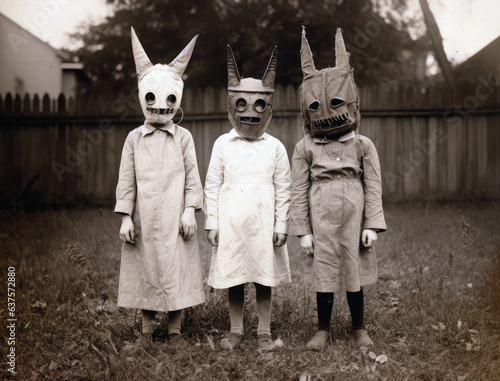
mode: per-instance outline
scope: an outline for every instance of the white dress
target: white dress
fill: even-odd
[[[276,247],[273,243],[273,233],[287,233],[287,225],[290,200],[290,187],[291,181],[290,166],[285,147],[279,140],[265,133],[259,140],[249,141],[239,136],[234,129],[221,136],[215,141],[207,174],[205,189],[205,198],[206,230],[219,229],[219,244],[213,250],[208,284],[215,288],[226,288],[250,282],[254,282],[273,287],[291,282],[288,254],[286,246]]]
[[[118,306],[165,312],[187,308],[204,302],[205,298],[197,237],[193,236],[185,241],[179,232],[180,220],[185,207],[201,208],[203,194],[198,169],[193,139],[189,131],[173,123],[161,128],[154,128],[147,123],[130,132],[124,145],[121,161],[115,212],[132,216],[135,228],[136,238],[134,244],[124,243],[122,247],[118,297]]]

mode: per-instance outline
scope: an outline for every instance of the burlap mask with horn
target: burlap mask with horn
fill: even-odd
[[[147,121],[155,125],[164,125],[171,121],[180,106],[184,85],[182,77],[191,57],[198,36],[197,34],[175,59],[167,65],[163,64],[159,64],[153,65],[146,54],[133,28],[131,28],[132,45],[138,81],[139,95],[139,99],[141,107]]]
[[[349,64],[349,55],[346,51],[341,29],[337,29],[335,38],[336,60],[336,66],[332,68],[327,68],[320,70],[315,69],[312,53],[303,27],[302,34],[302,42],[300,51],[303,76],[303,82],[300,89],[301,107],[305,131],[310,132],[312,137],[335,139],[357,128],[360,122],[359,101],[357,90],[354,81],[352,70]]]
[[[272,102],[274,90],[274,84],[276,72],[277,47],[274,48],[267,68],[261,80],[250,78],[242,78],[239,73],[233,53],[228,44],[227,49],[228,81],[228,113],[230,122],[233,127],[240,136],[247,139],[252,140],[260,138],[267,129],[272,117]]]

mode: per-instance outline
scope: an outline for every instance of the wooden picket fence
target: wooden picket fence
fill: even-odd
[[[500,141],[500,86],[495,82],[479,77],[475,84],[463,85],[454,93],[439,86],[422,89],[417,86],[383,87],[364,87],[359,89],[362,116],[360,132],[373,140],[378,151],[383,175],[384,201],[407,200],[472,199],[496,199],[500,197],[500,150],[496,147]],[[122,146],[127,134],[134,128],[142,124],[143,119],[135,91],[128,93],[113,94],[103,93],[90,98],[68,99],[63,95],[51,100],[47,95],[20,95],[0,97],[0,159],[3,164],[0,168],[0,206],[78,205],[83,204],[113,206]],[[201,178],[205,178],[213,143],[217,137],[231,129],[227,117],[227,92],[225,88],[186,89],[182,98],[183,118],[180,124],[192,132],[195,142]],[[282,141],[291,157],[295,145],[303,136],[299,104],[298,88],[278,86],[274,95],[273,120],[268,132]],[[180,120],[180,112],[173,120]]]

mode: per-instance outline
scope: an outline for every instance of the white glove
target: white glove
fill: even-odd
[[[207,231],[207,239],[210,245],[213,246],[217,246],[218,244],[218,236],[219,230],[217,229],[212,229]]]
[[[362,235],[361,240],[364,247],[369,248],[373,247],[374,246],[377,239],[377,233],[372,229],[365,229],[362,231]]]
[[[303,236],[300,238],[300,245],[303,253],[307,255],[313,255],[314,253],[314,239],[312,234],[308,234]]]
[[[130,215],[124,215],[122,218],[122,222],[119,234],[120,235],[120,239],[125,243],[127,243],[131,244],[135,243],[135,231],[134,224]]]
[[[193,236],[197,229],[196,219],[194,215],[195,209],[192,207],[185,208],[180,221],[180,234],[182,234],[184,240],[188,240]]]
[[[281,233],[274,233],[273,236],[273,242],[274,246],[280,247],[284,245],[286,242],[287,238],[287,234]]]

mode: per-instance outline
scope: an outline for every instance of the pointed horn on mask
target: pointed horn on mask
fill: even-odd
[[[227,57],[228,79],[228,88],[234,87],[238,86],[241,80],[241,79],[234,56],[232,50],[228,44],[227,47]]]
[[[274,84],[276,75],[277,51],[277,46],[275,46],[271,55],[271,57],[265,72],[262,78],[262,82],[264,86],[270,88],[274,88]]]
[[[300,52],[302,68],[303,73],[304,77],[314,73],[316,71],[315,68],[312,53],[308,41],[306,37],[305,27],[303,25],[302,30],[302,40]]]
[[[137,36],[133,27],[131,27],[131,32],[132,46],[136,68],[137,77],[139,81],[144,74],[147,69],[153,66],[147,55],[144,50]]]
[[[349,53],[347,53],[345,45],[342,34],[342,30],[339,28],[337,28],[335,40],[336,58],[336,67],[341,68],[349,68]]]
[[[181,78],[186,69],[192,55],[199,33],[193,37],[193,38],[172,62],[167,65],[171,67]]]

